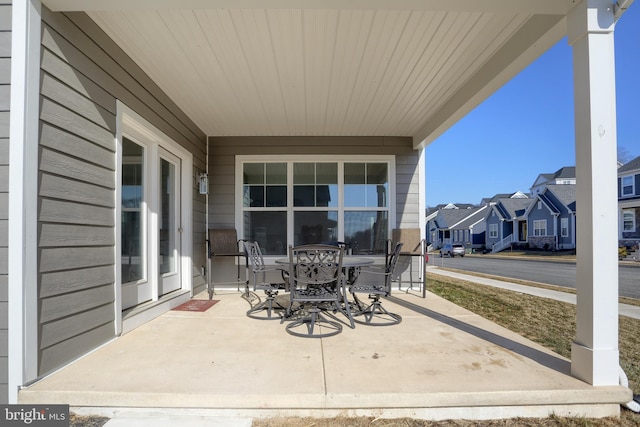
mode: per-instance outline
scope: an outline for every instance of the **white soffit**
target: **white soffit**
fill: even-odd
[[[54,10],[84,10],[186,113],[209,136],[281,136],[285,135],[412,136],[416,146],[422,141],[429,143],[567,33],[564,17],[571,6],[571,0],[500,0],[488,1],[372,0],[296,1],[218,0],[144,1],[126,0],[94,1],[51,0],[43,2]]]

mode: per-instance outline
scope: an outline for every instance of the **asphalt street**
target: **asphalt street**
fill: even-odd
[[[576,283],[576,266],[574,261],[559,262],[555,261],[535,260],[516,258],[500,258],[489,256],[478,255],[450,258],[431,254],[429,263],[436,266],[453,268],[465,271],[475,272],[516,279],[531,281],[575,289]],[[640,298],[640,262],[638,266],[620,264],[618,283],[620,296],[632,298]]]

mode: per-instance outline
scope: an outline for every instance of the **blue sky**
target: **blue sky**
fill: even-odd
[[[539,174],[555,172],[562,166],[575,166],[572,60],[571,48],[565,38],[426,148],[426,201],[428,207],[443,203],[479,203],[483,197],[490,197],[498,193],[527,192]],[[615,29],[616,83],[618,147],[622,147],[632,158],[640,156],[640,5],[636,1],[619,20]]]

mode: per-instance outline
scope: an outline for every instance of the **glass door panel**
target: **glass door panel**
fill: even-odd
[[[123,138],[122,157],[121,212],[121,278],[123,298],[123,309],[127,308],[152,299],[151,285],[147,278],[147,267],[146,258],[147,254],[146,219],[146,206],[145,199],[146,195],[145,172],[145,148],[126,138]]]
[[[181,287],[180,278],[180,258],[179,235],[180,231],[179,204],[181,199],[180,194],[180,160],[164,149],[160,149],[159,186],[160,190],[158,216],[159,232],[159,268],[160,280],[159,295],[165,294]]]

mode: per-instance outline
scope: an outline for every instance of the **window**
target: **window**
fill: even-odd
[[[547,234],[547,220],[534,220],[534,236],[546,236]]]
[[[498,238],[498,224],[489,224],[489,237],[492,238]]]
[[[623,212],[623,231],[627,232],[631,232],[635,231],[636,227],[635,222],[635,209],[624,209]]]
[[[538,210],[542,209],[542,202],[538,201],[537,204],[537,209],[540,209]]]
[[[622,196],[631,196],[635,194],[634,183],[634,176],[625,176],[621,178],[622,190]]]
[[[295,245],[338,241],[349,242],[354,253],[384,253],[385,245],[389,235],[389,221],[391,213],[391,202],[389,193],[392,161],[389,156],[371,158],[364,161],[340,161],[319,159],[316,155],[311,162],[306,158],[251,160],[247,158],[238,158],[237,170],[242,174],[237,178],[242,188],[239,225],[243,238],[258,241],[265,255],[285,255],[289,244]]]
[[[568,218],[561,218],[561,237],[568,237],[569,235],[569,229],[568,222]]]

